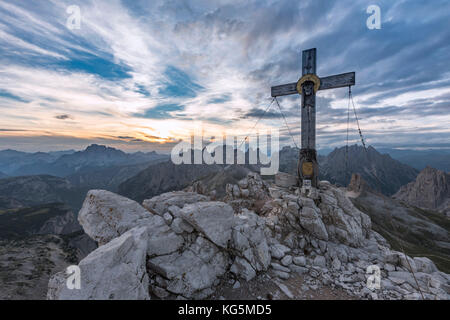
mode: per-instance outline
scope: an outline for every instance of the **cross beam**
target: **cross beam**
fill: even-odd
[[[317,160],[317,154],[315,145],[316,131],[316,113],[315,102],[316,90],[324,90],[351,86],[355,84],[355,72],[346,73],[319,78],[316,77],[316,48],[302,51],[302,78],[297,82],[271,87],[271,96],[274,97],[296,94],[301,94],[302,98],[301,107],[301,144],[300,157],[298,165],[299,186],[310,186],[317,187],[319,170]],[[314,82],[315,78],[318,83]]]
[[[355,72],[346,73],[335,75],[320,78],[320,85],[319,90],[324,90],[345,87],[355,85]],[[271,96],[274,97],[289,95],[294,94],[298,94],[297,89],[297,82],[281,85],[271,87]]]

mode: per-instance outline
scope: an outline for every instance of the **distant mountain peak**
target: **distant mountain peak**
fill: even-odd
[[[440,170],[427,166],[419,174],[415,180],[401,187],[397,193],[392,197],[418,207],[437,210],[446,213],[450,213],[450,174]]]
[[[352,173],[357,173],[361,175],[370,187],[377,191],[379,191],[386,195],[392,195],[403,185],[415,179],[417,175],[418,171],[411,167],[391,158],[389,155],[379,153],[374,147],[369,146],[366,153],[363,146],[355,145],[348,146],[348,158],[346,147],[335,148],[327,157],[319,158],[319,178],[344,186],[350,182]]]
[[[124,153],[123,151],[116,149],[112,147],[104,146],[106,145],[91,144],[83,151],[86,152],[117,152]]]

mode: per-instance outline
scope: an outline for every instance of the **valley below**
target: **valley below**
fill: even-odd
[[[167,194],[157,202],[172,203],[182,209],[185,204],[168,196],[175,191],[201,195],[204,201],[214,201],[228,203],[238,217],[249,210],[263,219],[271,231],[267,210],[268,202],[287,201],[284,208],[280,206],[279,227],[267,240],[269,260],[259,267],[247,254],[226,257],[235,261],[234,265],[225,263],[225,272],[200,293],[183,292],[180,297],[259,299],[403,299],[419,298],[413,284],[399,284],[399,291],[380,292],[375,296],[360,286],[353,287],[350,283],[364,283],[364,263],[349,257],[338,269],[335,256],[330,255],[335,245],[348,244],[356,235],[349,231],[347,236],[324,240],[313,220],[307,226],[288,216],[291,194],[295,189],[281,189],[282,198],[271,190],[277,189],[274,176],[263,177],[262,183],[270,189],[247,195],[239,184],[258,171],[261,165],[173,165],[167,156],[153,153],[124,154],[121,150],[94,145],[81,152],[70,151],[55,155],[34,155],[0,151],[0,225],[0,282],[3,288],[0,299],[42,299],[59,297],[48,288],[49,280],[70,265],[83,263],[90,254],[109,244],[93,235],[88,226],[78,215],[89,190],[98,189],[109,191],[144,204],[150,199]],[[385,276],[389,278],[389,272],[409,272],[401,257],[402,251],[412,257],[426,257],[442,273],[450,273],[450,225],[447,214],[447,205],[450,197],[448,175],[430,167],[419,171],[371,148],[366,153],[362,147],[351,146],[346,160],[345,148],[336,149],[326,156],[319,156],[323,189],[329,182],[343,191],[356,209],[370,219],[371,230],[386,240],[377,239],[378,244],[400,253],[396,261],[379,260]],[[167,289],[168,276],[147,267],[145,271],[149,276],[149,296],[157,299],[176,298],[175,291]],[[295,174],[299,149],[285,147],[280,154],[280,171]],[[151,214],[163,217],[170,229],[188,228],[194,222],[181,223],[175,213],[150,209]],[[183,231],[174,237],[185,243],[182,247],[193,246],[201,238],[211,239],[204,229],[197,229],[195,237]],[[429,294],[435,295],[448,286],[441,276],[437,276],[442,286]],[[333,233],[333,221],[324,219],[326,233]],[[276,251],[278,245],[288,249],[279,257]],[[361,252],[367,253],[374,250],[360,243]],[[287,263],[286,255],[296,259],[297,263]],[[393,275],[394,283],[385,281],[388,287],[394,285],[397,278]],[[122,204],[117,203],[113,209],[118,211]],[[250,262],[250,270],[242,258]],[[211,245],[204,242],[199,248]],[[15,165],[10,164],[13,154]],[[130,211],[124,207],[125,216]],[[339,273],[346,276],[339,279]]]

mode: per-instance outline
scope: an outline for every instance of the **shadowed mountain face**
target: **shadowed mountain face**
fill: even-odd
[[[367,154],[363,147],[354,146],[349,147],[348,170],[346,170],[346,158],[345,147],[336,149],[327,156],[318,156],[320,167],[320,179],[346,186],[350,180],[351,173],[360,173],[371,187],[388,195],[395,193],[401,186],[413,180],[418,171],[393,159],[388,155],[379,154],[372,146],[368,148]],[[175,165],[170,161],[152,165],[121,184],[118,189],[119,193],[135,200],[140,201],[163,192],[182,189],[197,180],[201,180],[202,188],[211,189],[213,185],[221,195],[224,183],[228,179],[228,175],[220,173],[225,166],[219,165]],[[296,175],[299,152],[297,148],[284,147],[280,153],[280,171]],[[246,165],[246,170],[259,171],[259,165],[252,166]]]
[[[87,192],[90,189],[105,189],[113,192],[117,192],[119,185],[123,182],[139,173],[141,171],[145,169],[150,165],[166,161],[163,159],[156,159],[154,161],[130,165],[114,166],[108,166],[104,168],[98,168],[95,170],[88,168],[79,171],[66,177],[66,178],[74,187],[82,189]]]
[[[430,167],[427,167],[419,173],[415,181],[411,182],[406,185],[401,187],[399,191],[393,196],[394,198],[407,203],[411,205],[426,209],[431,209],[436,210],[445,214],[450,215],[450,174]]]
[[[268,165],[261,165],[259,152],[255,151],[258,155],[257,164],[249,164],[250,154],[248,150],[244,155],[235,149],[224,146],[220,146],[215,149],[222,151],[222,164],[205,164],[204,159],[202,164],[187,164],[175,165],[171,160],[151,165],[147,168],[119,185],[118,192],[123,195],[139,202],[165,192],[183,189],[195,182],[199,182],[196,185],[205,191],[215,191],[217,197],[225,196],[225,185],[236,181],[243,178],[248,172],[252,171],[259,172],[260,168]],[[234,163],[238,163],[238,158],[242,157],[244,164],[239,165],[233,164],[226,164],[228,154],[232,154],[234,159]],[[192,150],[190,155],[191,163],[194,163],[194,154],[198,152],[202,154],[201,150]],[[215,156],[221,156],[216,152],[211,153]]]
[[[0,239],[10,239],[23,238],[31,235],[40,234],[68,234],[82,230],[74,213],[66,205],[60,203],[46,204],[37,206],[18,209],[0,210]]]
[[[170,161],[152,165],[146,169],[119,185],[118,193],[139,202],[165,192],[176,190],[180,190],[188,186],[194,181],[205,177],[213,173],[216,173],[223,169],[221,165],[187,164],[175,165]]]
[[[326,156],[318,155],[319,169],[319,180],[327,180],[334,184],[345,186],[350,182],[352,172],[360,174],[370,187],[387,195],[392,195],[403,185],[415,179],[418,173],[417,170],[396,160],[392,159],[389,155],[381,154],[373,147],[368,147],[367,154],[362,146],[353,145],[348,147],[348,161],[345,147],[337,148]],[[297,174],[297,165],[299,153],[298,149],[294,148],[284,147],[280,154],[280,171],[292,174]]]
[[[73,207],[78,207],[84,196],[84,194],[79,194],[73,187],[67,179],[46,175],[37,176],[11,177],[0,180],[0,205],[3,205],[3,209],[19,207],[23,207],[56,202],[65,203]]]
[[[358,179],[358,185],[355,185],[355,179],[352,179],[349,189],[348,195],[356,207],[363,212],[369,215],[372,221],[372,228],[386,239],[395,250],[401,251],[402,247],[408,255],[417,256],[424,256],[430,259],[442,270],[450,273],[450,222],[445,216],[437,212],[430,210],[423,210],[383,195],[371,189],[367,185],[363,179]]]
[[[372,147],[368,146],[367,153],[362,146],[353,145],[348,148],[348,165],[346,169],[346,148],[344,147],[335,150],[319,162],[320,166],[321,179],[329,180],[330,182],[339,184],[345,186],[350,182],[352,172],[360,174],[370,187],[377,191],[379,191],[386,195],[393,195],[400,187],[416,178],[418,171],[411,167],[391,158],[389,155],[381,154]]]

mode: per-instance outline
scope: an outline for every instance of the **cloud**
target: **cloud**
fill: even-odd
[[[74,118],[70,115],[66,114],[62,114],[60,115],[56,115],[55,118],[61,120],[73,119]]]
[[[280,113],[275,111],[271,111],[265,112],[265,110],[260,109],[256,108],[252,108],[250,111],[244,114],[244,117],[249,118],[254,118],[258,119],[262,118],[267,119],[281,118],[282,117]]]
[[[172,118],[172,117],[171,113],[177,111],[182,111],[184,110],[184,106],[179,105],[175,104],[163,104],[161,105],[157,105],[157,106],[146,110],[142,113],[138,113],[134,114],[135,116],[150,119],[165,119]]]
[[[366,26],[366,3],[347,0],[307,1],[302,2],[258,0],[239,2],[226,0],[210,1],[190,1],[158,0],[152,1],[86,0],[74,2],[81,8],[82,19],[80,31],[66,29],[66,8],[74,1],[53,1],[35,3],[30,1],[0,2],[0,103],[0,127],[9,130],[27,129],[26,138],[36,137],[44,150],[46,141],[42,136],[70,136],[83,141],[106,137],[128,137],[137,144],[144,144],[155,137],[166,139],[187,137],[197,121],[204,121],[215,135],[231,128],[244,137],[262,114],[270,100],[270,86],[297,81],[301,73],[301,50],[317,47],[318,76],[356,71],[356,83],[353,92],[362,128],[371,143],[432,143],[449,136],[450,37],[448,25],[450,6],[449,1],[417,2],[405,1],[380,3],[382,15],[382,29],[369,31]],[[317,145],[334,146],[344,142],[347,123],[347,88],[318,92],[317,99]],[[300,95],[278,99],[292,131],[298,140],[300,132]],[[281,128],[284,144],[292,141],[275,104],[261,119],[257,128]],[[12,131],[2,131],[3,142],[12,137]]]

